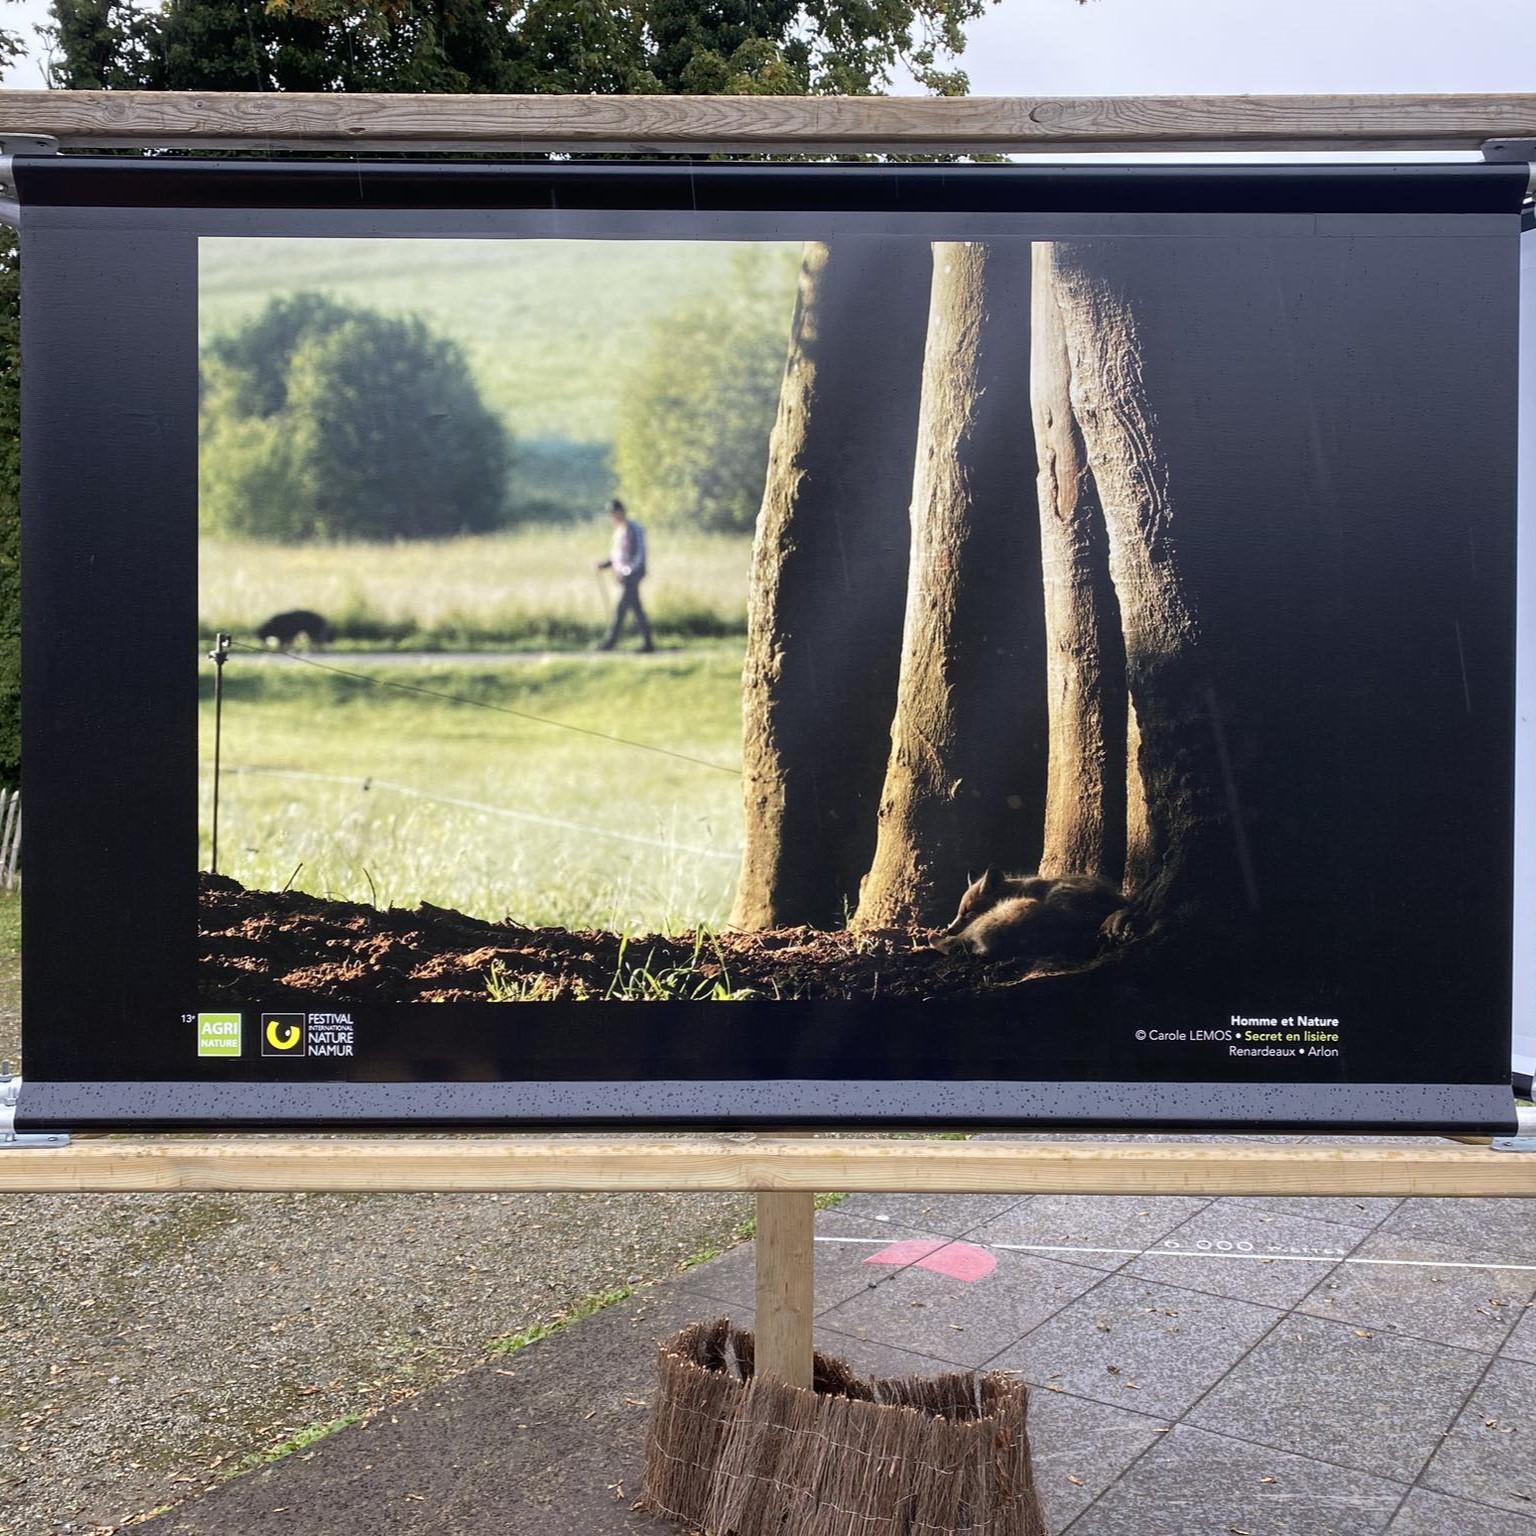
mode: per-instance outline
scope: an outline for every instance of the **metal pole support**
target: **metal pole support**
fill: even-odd
[[[15,1120],[22,1080],[20,1076],[11,1074],[9,1061],[0,1064],[0,1154],[15,1148],[46,1148],[61,1149],[70,1145],[70,1135],[64,1132],[18,1133],[15,1129]]]
[[[222,710],[223,694],[223,673],[233,639],[228,633],[220,632],[216,634],[214,647],[207,654],[216,667],[214,697],[215,713],[210,865],[210,873],[218,874],[218,851],[221,761]]]

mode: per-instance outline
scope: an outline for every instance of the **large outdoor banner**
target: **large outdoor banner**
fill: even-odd
[[[69,159],[18,161],[25,277],[26,1124],[978,1122],[1072,1126],[1508,1129],[1515,937],[1519,219],[1526,167],[1121,169],[176,163]]]

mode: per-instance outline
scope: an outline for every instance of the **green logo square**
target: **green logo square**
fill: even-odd
[[[238,1057],[241,1053],[241,1013],[198,1013],[197,1018],[197,1053],[199,1057]]]

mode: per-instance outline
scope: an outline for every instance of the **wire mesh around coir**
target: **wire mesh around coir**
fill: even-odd
[[[660,1345],[658,1387],[648,1433],[643,1508],[713,1536],[1045,1536],[1026,1429],[1027,1387],[1009,1376],[962,1373],[863,1381],[840,1359],[816,1354],[813,1391],[754,1376],[752,1335],[722,1320],[690,1325]]]

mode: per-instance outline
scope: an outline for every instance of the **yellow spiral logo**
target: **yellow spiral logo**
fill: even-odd
[[[262,1054],[272,1056],[300,1056],[304,1055],[305,1033],[305,1019],[303,1014],[295,1013],[264,1014],[262,1021]]]

